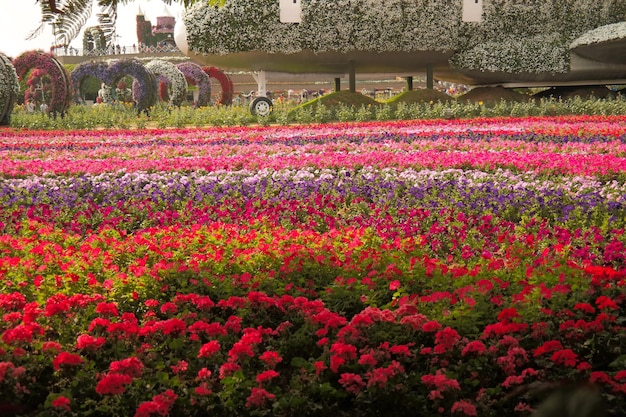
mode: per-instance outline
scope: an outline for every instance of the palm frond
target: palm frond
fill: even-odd
[[[25,40],[32,40],[36,38],[42,34],[44,29],[46,28],[46,23],[42,21],[43,22],[40,22],[38,26],[30,31],[25,38]]]
[[[160,0],[164,3],[168,5],[170,5],[174,2],[183,4],[184,7],[188,7],[196,3],[198,3],[203,0]]]
[[[55,12],[51,9],[49,2],[46,0],[40,0],[39,2],[41,9],[41,20],[38,26],[34,29],[26,36],[26,40],[31,40],[35,38],[40,35],[48,24],[52,24],[59,14]]]
[[[41,23],[27,35],[27,40],[33,39],[41,34],[47,25],[53,26],[56,44],[68,44],[77,37],[83,27],[91,16],[94,0],[35,0],[40,4],[42,13]],[[111,44],[116,32],[116,28],[118,5],[130,3],[134,0],[97,0],[101,12],[97,14],[98,20],[105,37],[107,44]],[[185,8],[204,0],[160,0],[169,6],[174,2],[183,4]]]
[[[56,43],[66,45],[78,36],[81,30],[85,25],[92,14],[93,4],[93,0],[63,0],[60,7],[62,14],[57,14],[56,20],[52,23],[53,25]]]
[[[53,3],[48,0],[38,0],[42,11],[41,24],[28,35],[27,39],[32,39],[41,34],[46,25],[52,26],[54,31],[55,41],[58,44],[68,44],[76,37],[91,15],[93,4],[93,0],[57,0]],[[51,8],[51,3],[55,8]]]
[[[121,2],[118,0],[98,0],[98,5],[100,9],[100,13],[97,14],[99,25],[103,32],[107,45],[114,43],[114,37],[116,33],[117,11],[118,6]]]

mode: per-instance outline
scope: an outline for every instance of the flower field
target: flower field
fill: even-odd
[[[0,414],[11,416],[477,416],[528,416],[555,387],[588,383],[597,389],[610,416],[626,414],[626,117],[560,117],[378,122],[298,126],[231,127],[200,129],[53,131],[3,130],[0,139]]]

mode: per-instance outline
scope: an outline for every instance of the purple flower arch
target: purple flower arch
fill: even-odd
[[[27,51],[15,59],[13,62],[17,75],[22,80],[28,73],[32,69],[38,68],[46,72],[50,78],[52,86],[52,96],[49,105],[49,112],[54,115],[59,114],[64,115],[69,107],[71,100],[71,84],[70,77],[67,71],[53,55],[39,51]]]
[[[108,82],[108,76],[109,66],[106,62],[100,61],[90,61],[79,64],[74,69],[71,73],[71,77],[74,94],[74,101],[77,103],[84,103],[81,93],[83,83],[86,78],[91,76],[97,79],[101,82]]]
[[[9,125],[10,121],[10,117],[19,92],[19,81],[14,67],[9,58],[2,54],[0,54],[0,125]]]
[[[202,67],[203,71],[211,78],[216,79],[219,83],[222,91],[219,99],[218,103],[224,105],[231,105],[232,103],[234,91],[234,85],[230,77],[221,70],[215,67]]]
[[[196,104],[196,108],[210,105],[211,91],[211,82],[208,74],[204,72],[201,66],[190,62],[185,62],[176,65],[186,78],[190,85],[197,85],[199,90],[198,100]]]
[[[119,80],[126,75],[133,77],[136,82],[133,82],[133,96],[138,112],[146,111],[157,102],[157,94],[155,76],[141,64],[138,60],[132,59],[125,59],[117,61],[110,65],[107,75],[107,79],[106,83],[114,88]]]

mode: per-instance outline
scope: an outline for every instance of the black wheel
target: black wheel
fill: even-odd
[[[272,112],[273,108],[273,104],[271,100],[266,97],[256,97],[252,102],[250,106],[250,111],[252,115],[264,116],[268,116]]]

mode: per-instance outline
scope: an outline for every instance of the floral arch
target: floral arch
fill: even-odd
[[[114,88],[122,77],[128,75],[134,78],[133,87],[133,99],[136,105],[138,113],[142,111],[148,111],[149,108],[154,105],[157,99],[157,94],[155,77],[145,66],[135,59],[127,59],[117,61],[111,64],[107,72],[107,77],[106,84]]]
[[[49,112],[54,115],[59,114],[64,115],[69,107],[71,99],[71,83],[69,74],[65,69],[53,55],[39,51],[28,51],[16,58],[13,62],[17,75],[21,79],[25,77],[30,70],[37,68],[46,72],[50,78],[52,86],[51,98],[48,104]]]
[[[189,62],[186,62],[175,65],[183,74],[189,83],[193,85],[197,85],[199,90],[196,107],[208,106],[210,104],[211,92],[211,85],[209,75],[203,71],[199,65]]]
[[[19,92],[19,81],[14,67],[9,58],[2,54],[0,54],[0,125],[9,125],[11,114]]]
[[[231,105],[232,103],[234,91],[234,86],[232,81],[230,77],[221,70],[215,67],[202,67],[203,71],[211,78],[216,79],[219,83],[222,91],[219,99],[218,103],[222,105]]]
[[[102,82],[107,82],[108,78],[109,65],[105,62],[99,61],[87,61],[89,62],[84,62],[75,67],[71,74],[71,78],[74,95],[74,101],[77,103],[85,103],[82,94],[82,86],[85,79],[90,76],[95,78]]]
[[[171,84],[172,92],[168,103],[173,106],[180,106],[184,99],[187,91],[188,85],[185,75],[182,72],[177,66],[169,62],[160,60],[154,60],[145,65],[147,69],[156,76],[161,76],[167,79],[167,81]],[[157,89],[160,83],[157,78]]]

